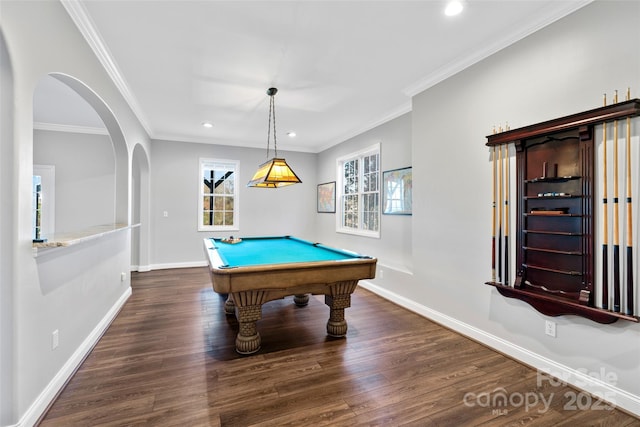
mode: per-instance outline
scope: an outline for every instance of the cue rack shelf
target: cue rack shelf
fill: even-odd
[[[612,323],[620,319],[639,322],[639,317],[598,307],[595,300],[594,274],[596,259],[594,226],[599,204],[594,203],[595,171],[595,127],[604,123],[640,115],[640,99],[622,102],[516,129],[508,130],[487,136],[487,146],[500,150],[506,144],[515,146],[516,174],[516,213],[515,236],[515,277],[500,279],[501,273],[485,284],[496,287],[501,295],[525,301],[541,313],[551,316],[578,315],[600,323]],[[502,210],[502,201],[498,200],[497,207]]]

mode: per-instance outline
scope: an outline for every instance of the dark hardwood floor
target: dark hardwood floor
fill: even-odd
[[[234,342],[237,326],[235,319],[224,314],[224,298],[214,293],[205,267],[131,274],[133,293],[126,305],[41,421],[42,426],[399,426],[640,426],[639,420],[585,395],[579,403],[583,408],[587,398],[591,400],[590,410],[573,409],[565,394],[579,396],[580,391],[548,381],[539,381],[536,371],[359,288],[346,312],[349,328],[346,340],[326,337],[327,308],[322,296],[312,297],[307,308],[296,308],[290,298],[265,304],[258,326],[262,339],[262,350],[253,356],[241,356],[235,352]]]

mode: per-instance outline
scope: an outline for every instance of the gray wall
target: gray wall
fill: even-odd
[[[2,250],[10,250],[11,256],[2,256],[0,262],[2,297],[11,297],[8,320],[3,306],[0,350],[1,364],[0,389],[9,399],[0,399],[0,422],[4,425],[16,424],[31,425],[44,410],[100,333],[100,329],[130,292],[130,280],[121,281],[120,273],[128,271],[130,263],[130,234],[127,230],[106,237],[34,257],[31,239],[33,148],[33,104],[34,90],[42,77],[50,73],[59,73],[59,79],[81,83],[75,91],[94,90],[91,101],[102,100],[100,116],[111,133],[116,161],[115,189],[117,202],[113,209],[116,218],[127,218],[129,164],[127,156],[134,144],[148,145],[149,141],[143,129],[60,3],[51,1],[33,2],[2,1],[0,5],[0,24],[11,62],[11,69],[6,71],[5,52],[2,48],[2,96],[13,93],[11,105],[1,104],[0,117],[2,124],[1,159],[3,167],[2,180]],[[59,347],[52,351],[52,331],[59,330]],[[10,158],[13,173],[5,175],[4,162]],[[6,324],[13,326],[10,334],[3,329]],[[6,84],[10,85],[9,91],[5,92]]]
[[[358,236],[336,232],[336,214],[320,213],[317,216],[317,234],[316,239],[328,244],[352,250],[361,253],[377,257],[382,268],[389,268],[406,272],[412,270],[412,258],[411,254],[412,240],[412,229],[413,217],[404,215],[381,215],[381,222],[380,239]],[[317,182],[321,183],[333,181],[337,181],[337,159],[380,142],[381,160],[381,171],[412,166],[411,133],[411,114],[407,113],[401,116],[318,154],[318,165]],[[336,201],[336,211],[339,212],[339,201]]]
[[[13,372],[15,359],[13,348],[14,320],[14,291],[13,287],[14,263],[13,243],[14,210],[12,204],[6,201],[13,200],[14,168],[13,123],[13,76],[12,65],[2,29],[0,26],[0,179],[0,199],[5,202],[0,204],[0,373],[0,425],[9,425],[14,418],[13,410],[14,404],[14,376]]]
[[[96,225],[111,224],[115,222],[115,163],[113,145],[108,135],[101,135],[35,130],[33,159],[34,164],[55,165],[55,232],[80,231]]]
[[[153,140],[150,159],[151,201],[151,260],[153,268],[163,268],[205,264],[202,239],[208,237],[274,235],[288,234],[311,240],[315,234],[315,180],[316,170],[315,155],[306,153],[278,152],[279,156],[284,157],[303,183],[276,189],[247,188],[246,183],[251,179],[258,165],[266,161],[266,140],[264,149],[239,148],[226,146]],[[198,192],[200,188],[199,161],[200,157],[234,160],[239,160],[239,183],[240,231],[219,233],[198,231]],[[162,216],[166,210],[168,217]]]
[[[633,410],[640,414],[640,324],[623,321],[605,326],[573,315],[554,318],[558,326],[556,339],[544,334],[545,317],[520,300],[505,299],[494,289],[482,284],[490,279],[491,185],[492,167],[484,136],[491,133],[492,126],[507,123],[514,128],[602,106],[602,93],[618,89],[623,93],[629,85],[637,98],[640,88],[640,2],[595,2],[413,98],[414,224],[413,254],[416,289],[404,295],[416,303],[449,317],[468,329],[478,328],[478,338],[488,334],[493,342],[508,341],[507,351],[518,352],[522,358],[531,353],[531,362],[547,363],[553,367],[598,372],[602,369],[617,376],[614,386],[624,391],[617,394],[618,400],[634,405]],[[625,392],[633,394],[630,398],[623,397]]]
[[[318,214],[318,230],[324,241],[377,256],[379,260],[378,276],[368,285],[373,291],[540,369],[549,370],[592,392],[601,392],[626,408],[640,415],[640,325],[625,321],[603,325],[575,316],[551,318],[557,325],[557,339],[544,335],[544,322],[549,318],[522,301],[501,297],[494,288],[484,285],[491,275],[491,164],[485,136],[490,134],[494,125],[518,127],[598,107],[602,104],[602,93],[619,89],[621,96],[629,85],[635,98],[640,89],[640,2],[595,2],[460,73],[414,96],[412,113],[373,129],[318,155],[318,182],[335,180],[335,158],[381,141],[383,170],[413,165],[413,217],[383,216],[381,239],[373,239],[335,233],[334,215]],[[604,388],[586,383],[580,375],[585,372],[604,373],[614,379]],[[635,135],[640,127],[640,119],[634,119]]]

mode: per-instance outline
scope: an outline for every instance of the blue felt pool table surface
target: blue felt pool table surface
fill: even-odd
[[[326,246],[290,236],[280,236],[276,237],[257,237],[243,238],[237,243],[229,243],[217,238],[210,239],[223,262],[222,268],[229,268],[262,265],[281,264],[304,262],[337,261],[368,257],[351,252]]]

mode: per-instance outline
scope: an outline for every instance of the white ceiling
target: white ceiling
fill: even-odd
[[[467,0],[462,14],[451,18],[444,15],[445,1],[326,0],[322,1],[172,1],[62,0],[64,6],[85,36],[152,138],[266,148],[268,105],[266,89],[273,86],[280,90],[275,98],[278,147],[282,150],[317,152],[409,111],[412,96],[581,7],[591,0]],[[215,125],[208,130],[200,125],[209,120]],[[285,135],[294,129],[298,136],[292,140]]]

